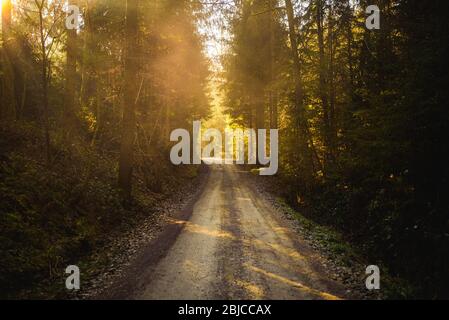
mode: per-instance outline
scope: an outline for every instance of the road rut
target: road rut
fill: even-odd
[[[215,299],[275,300],[322,299],[339,299],[343,297],[343,288],[337,283],[328,279],[315,253],[290,228],[287,220],[266,201],[260,197],[252,187],[248,177],[249,173],[236,166],[213,165],[210,170],[204,189],[191,209],[189,219],[173,219],[170,225],[179,227],[180,232],[174,233],[169,246],[156,257],[144,258],[133,271],[135,282],[127,281],[128,290],[111,296],[130,299],[180,300]],[[154,251],[150,248],[146,250],[153,255]],[[164,239],[159,239],[159,246]]]

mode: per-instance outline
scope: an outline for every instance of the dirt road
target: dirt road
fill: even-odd
[[[124,283],[110,292],[111,297],[133,299],[339,299],[343,290],[338,284],[328,280],[321,268],[319,260],[307,246],[298,239],[298,235],[292,233],[288,220],[275,210],[253,190],[248,180],[248,172],[239,171],[238,166],[212,166],[203,190],[194,202],[188,215],[172,221],[171,228],[146,250],[139,261],[135,263]]]

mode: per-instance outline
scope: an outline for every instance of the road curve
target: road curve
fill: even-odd
[[[156,261],[154,257],[143,259],[132,273],[136,281],[127,281],[129,288],[116,297],[130,299],[179,300],[216,299],[240,299],[251,300],[255,299],[282,300],[313,299],[340,299],[344,291],[340,285],[328,279],[320,266],[319,260],[289,227],[288,222],[254,191],[248,180],[248,173],[242,171],[236,166],[227,166],[213,165],[210,170],[204,190],[191,208],[190,219],[175,219],[171,222],[173,226],[180,226],[179,231],[171,241],[167,242],[162,238],[156,241],[170,243]]]

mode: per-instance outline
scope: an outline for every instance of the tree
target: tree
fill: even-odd
[[[76,79],[77,73],[77,58],[78,54],[77,37],[77,28],[67,29],[66,52],[66,69],[65,92],[65,111],[66,125],[70,135],[70,129],[75,128],[76,111],[76,97],[77,83]],[[67,2],[69,6],[75,5],[79,4],[77,0],[71,0]],[[68,15],[72,15],[72,12],[68,12]]]
[[[42,89],[42,119],[44,130],[44,143],[45,155],[48,166],[51,161],[50,119],[49,92],[51,80],[51,58],[55,48],[60,40],[61,34],[61,22],[63,15],[62,7],[64,2],[60,1],[52,2],[45,0],[34,0],[35,7],[37,10],[38,21],[37,22],[39,55],[41,67],[41,73],[40,77]]]
[[[12,5],[11,0],[6,0],[2,2],[2,39],[3,43],[2,50],[2,97],[2,106],[0,112],[0,118],[15,118],[17,113],[17,107],[15,97],[15,72],[13,64],[12,35],[12,28],[11,24],[12,14]]]
[[[288,29],[290,44],[291,55],[293,63],[292,66],[292,72],[294,84],[294,109],[295,113],[293,116],[296,121],[295,125],[297,138],[299,163],[299,173],[307,190],[308,184],[313,181],[313,167],[312,150],[314,147],[311,138],[308,126],[308,121],[304,107],[304,90],[302,80],[302,68],[298,50],[298,37],[296,29],[296,22],[293,5],[291,0],[285,0],[288,24]]]
[[[119,184],[124,196],[128,201],[131,197],[132,187],[132,181],[134,154],[134,146],[136,131],[136,105],[138,101],[136,84],[138,71],[136,52],[138,44],[138,0],[127,0],[126,5],[125,39],[126,37],[124,59],[125,64],[124,77],[123,119],[122,128],[122,136],[120,153],[119,174]]]

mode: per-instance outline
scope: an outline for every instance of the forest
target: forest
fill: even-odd
[[[313,222],[336,229],[372,264],[379,264],[398,283],[388,298],[449,299],[449,151],[448,138],[449,26],[447,1],[437,0],[125,0],[2,0],[0,53],[0,298],[60,297],[62,288],[57,289],[67,265],[84,259],[105,246],[109,236],[135,226],[161,202],[201,175],[201,165],[177,166],[170,163],[170,133],[177,128],[191,129],[194,121],[206,120],[212,126],[279,130],[279,166],[278,175],[266,178],[276,194]],[[366,7],[377,4],[380,12],[380,29],[366,28]],[[79,9],[78,25],[66,28],[73,6]]]

